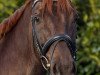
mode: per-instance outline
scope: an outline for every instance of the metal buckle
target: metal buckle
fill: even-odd
[[[48,71],[50,68],[50,64],[47,58],[48,57],[42,56],[41,57],[41,62],[44,69]]]

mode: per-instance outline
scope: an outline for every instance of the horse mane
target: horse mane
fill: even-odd
[[[17,10],[14,12],[14,14],[4,20],[3,21],[0,25],[0,41],[2,39],[4,35],[12,29],[12,27],[14,27],[20,18],[28,4],[30,3],[30,0],[26,0],[25,4]]]
[[[53,11],[52,9],[54,8],[52,8],[53,4],[53,1],[57,1],[57,12],[59,15],[60,11],[59,13],[60,9],[62,12],[66,12],[67,15],[71,15],[73,13],[74,14],[75,13],[76,15],[76,10],[71,3],[71,1],[69,0],[43,0],[43,4],[44,10],[43,10],[44,12],[47,8],[47,10],[51,15]]]
[[[69,26],[70,28],[73,22],[75,25],[75,22],[78,16],[76,8],[73,6],[71,0],[42,0],[43,2],[43,7],[42,14],[44,17],[46,12],[47,12],[52,16],[54,16],[60,20],[61,16],[60,15],[61,12],[64,13],[67,18],[66,20],[68,28]],[[53,10],[53,1],[56,1],[56,11],[54,11]],[[56,15],[55,13],[56,12]]]

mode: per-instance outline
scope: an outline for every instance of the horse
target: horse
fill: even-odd
[[[46,75],[47,73],[51,75],[75,75],[76,73],[76,68],[75,61],[76,55],[75,57],[76,51],[76,18],[77,12],[75,8],[70,0],[26,0],[24,4],[18,9],[9,17],[4,20],[0,25],[0,75]]]

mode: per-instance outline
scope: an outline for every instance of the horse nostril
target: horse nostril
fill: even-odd
[[[59,64],[55,64],[55,66],[54,64],[52,69],[53,71],[52,70],[53,74],[51,75],[63,75],[61,74],[60,65]]]
[[[53,73],[56,74],[57,73],[56,64],[53,66]]]

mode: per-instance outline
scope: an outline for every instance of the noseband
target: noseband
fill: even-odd
[[[47,63],[49,63],[47,57],[46,59],[46,54],[51,46],[56,42],[57,42],[56,44],[58,44],[58,41],[59,42],[62,41],[66,43],[69,49],[73,59],[76,60],[76,45],[75,44],[69,36],[64,34],[57,35],[52,37],[48,40],[46,42],[42,47],[41,44],[39,42],[35,28],[35,22],[37,17],[32,16],[32,29],[33,27],[32,31],[34,40],[33,40],[38,52],[40,56],[41,62],[44,68],[44,69],[49,70],[47,69],[48,65],[49,67],[51,66]],[[32,6],[33,9],[34,5],[40,0],[36,0]],[[45,64],[43,62],[45,59],[46,63],[46,67]],[[53,49],[53,51],[54,51],[54,50]]]

